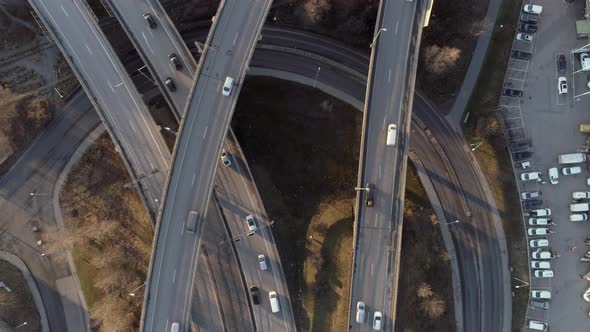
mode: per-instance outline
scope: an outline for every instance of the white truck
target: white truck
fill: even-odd
[[[588,203],[577,203],[573,204],[570,204],[570,211],[573,212],[585,212],[590,211],[590,204]]]
[[[572,153],[568,154],[563,154],[558,156],[558,160],[559,164],[571,164],[582,163],[586,161],[587,157],[585,153]]]

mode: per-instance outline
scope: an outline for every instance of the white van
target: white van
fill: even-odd
[[[224,84],[222,93],[224,96],[228,96],[230,95],[234,80],[232,77],[227,76]]]
[[[540,249],[531,252],[531,255],[532,259],[551,259],[552,257],[552,256],[551,252],[547,251],[544,251]]]
[[[527,4],[523,6],[523,12],[531,14],[540,15],[542,11],[543,7],[538,5]]]
[[[180,332],[180,326],[179,322],[174,322],[171,324],[170,331],[171,332]]]
[[[258,257],[258,259],[261,270],[267,270],[267,265],[265,257],[263,254],[259,254]]]
[[[572,199],[578,200],[583,199],[590,199],[590,192],[573,192],[572,195]]]
[[[570,211],[573,212],[583,212],[590,211],[590,204],[588,203],[577,203],[573,204],[570,204]]]
[[[386,145],[390,146],[394,146],[396,145],[397,133],[397,128],[396,124],[389,124],[388,129]]]
[[[280,306],[277,293],[275,291],[271,291],[270,293],[269,291],[269,298],[271,307],[271,311],[274,313],[276,313],[280,312]]]
[[[582,163],[586,161],[587,157],[585,153],[572,153],[568,154],[563,154],[558,156],[558,160],[559,164],[569,164]]]
[[[357,302],[356,323],[362,323],[364,322],[365,312],[365,306],[364,302],[360,301]]]
[[[551,269],[550,262],[544,261],[531,261],[531,268],[536,269]]]
[[[548,324],[544,322],[533,320],[529,320],[528,325],[527,327],[532,330],[543,331],[547,331],[548,329]]]
[[[569,219],[571,222],[575,222],[586,221],[588,220],[588,215],[584,213],[580,213],[582,214],[570,214]]]
[[[540,299],[551,299],[551,292],[546,290],[531,290],[531,298]]]

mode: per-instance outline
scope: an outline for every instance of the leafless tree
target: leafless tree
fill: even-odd
[[[445,313],[446,309],[446,304],[444,300],[440,299],[438,295],[434,294],[428,298],[423,300],[420,304],[422,311],[429,317],[433,319],[437,319]]]
[[[132,331],[136,318],[132,310],[129,310],[129,302],[125,299],[113,294],[107,294],[93,306],[90,311],[91,318],[99,324],[99,331],[117,332]]]
[[[419,286],[417,292],[417,294],[419,298],[427,298],[433,295],[433,292],[430,285],[424,282],[422,282]]]
[[[445,73],[449,70],[455,66],[455,64],[461,55],[461,50],[457,48],[446,46],[431,45],[425,48],[423,54],[424,62],[428,71],[434,74],[441,74]]]

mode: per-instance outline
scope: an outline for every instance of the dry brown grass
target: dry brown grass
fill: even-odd
[[[41,331],[39,316],[31,294],[25,280],[19,270],[11,264],[3,260],[0,260],[0,279],[6,286],[10,288],[12,292],[8,293],[5,289],[0,289],[0,321],[4,322],[13,328],[21,324],[26,321],[28,325],[20,327],[18,331]]]

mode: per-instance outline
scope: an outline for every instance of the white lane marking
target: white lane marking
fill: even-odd
[[[112,85],[108,79],[107,82],[113,92],[115,91],[113,86]]]
[[[192,184],[190,185],[194,185],[195,180],[196,176],[196,173],[194,173],[192,180]]]
[[[114,86],[114,87],[118,87],[124,84],[122,83],[124,82],[120,82],[120,83]]]
[[[133,131],[136,132],[137,132],[135,126],[134,126],[132,121],[129,122],[131,126]]]
[[[233,44],[231,45],[235,45],[239,34],[239,32],[237,32],[235,37],[233,41]]]
[[[391,81],[391,75],[392,71],[393,70],[389,69],[388,74],[388,83],[392,82]]]
[[[379,168],[378,177],[381,178],[382,170],[382,165],[380,165]]]
[[[90,54],[94,55],[93,54],[93,53],[88,45],[85,43],[85,45]]]
[[[374,264],[371,264],[370,275],[373,276],[374,274]]]
[[[207,133],[208,127],[208,125],[205,129],[205,130],[203,134],[203,139],[205,139]]]
[[[69,15],[63,6],[60,6],[65,15],[69,17]]]
[[[173,283],[174,285],[176,273],[176,268],[173,272],[172,284]]]
[[[142,34],[142,35],[145,41],[145,42],[152,53],[153,55],[154,53],[154,51],[148,41],[143,31]]]
[[[396,22],[395,32],[396,36],[398,32],[399,22],[400,21]]]

